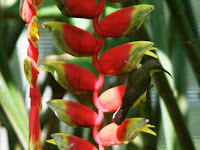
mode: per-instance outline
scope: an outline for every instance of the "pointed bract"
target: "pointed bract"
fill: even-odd
[[[36,81],[39,73],[37,65],[35,61],[30,57],[26,57],[24,60],[24,72],[29,83],[32,88],[35,83],[36,85]]]
[[[32,44],[34,43],[30,42],[29,45],[27,52],[28,57],[32,57],[30,58],[34,59],[34,60],[37,64],[38,58],[38,48],[37,44]]]
[[[51,33],[54,40],[58,46],[66,52],[72,55],[77,56],[92,56],[94,52],[95,46],[96,48],[97,41],[93,35],[92,35],[88,32],[76,27],[69,24],[67,24],[59,22],[47,22],[43,23],[43,27],[44,27]]]
[[[95,0],[54,0],[55,3],[62,13],[64,15],[72,17],[91,18],[93,18],[96,14],[96,10],[98,6]]]
[[[135,41],[137,42],[132,42],[117,46],[107,51],[99,58],[98,62],[100,66],[101,70],[102,73],[108,75],[119,75],[124,74],[129,72],[135,68],[140,66],[140,63],[144,55],[148,55],[156,57],[158,56],[149,50],[155,50],[154,46],[153,48],[154,43],[147,41]]]
[[[28,25],[28,31],[27,32],[28,36],[27,34],[28,38],[29,42],[31,42],[36,48],[37,46],[36,42],[39,40],[40,36],[40,31],[38,21],[36,16],[34,16],[31,21]]]
[[[36,11],[33,7],[32,8],[28,2],[28,0],[21,0],[20,3],[20,13],[21,17],[25,22],[30,23],[30,22],[34,15],[35,16],[36,15]]]
[[[93,91],[95,87],[95,83],[97,82],[97,78],[89,71],[81,67],[70,63],[59,61],[48,61],[43,64],[46,69],[50,72],[58,83],[64,88],[74,93],[81,93],[91,91]]]
[[[40,90],[36,85],[36,84],[31,88],[30,86],[30,91],[31,105],[37,106],[40,112],[42,109],[41,94]]]
[[[129,118],[131,119],[126,119],[119,127],[117,124],[113,123],[110,124],[101,129],[98,135],[98,136],[100,140],[100,144],[101,144],[104,146],[108,146],[122,144],[126,144],[130,142],[137,136],[140,131],[155,135],[156,135],[154,131],[151,130],[147,127],[154,127],[154,126],[147,124],[148,120],[143,118]]]
[[[71,135],[62,133],[55,133],[51,135],[53,137],[54,141],[51,141],[51,143],[55,143],[53,142],[55,141],[56,144],[60,150],[97,150],[97,148],[89,142],[83,139],[76,136]]]
[[[117,138],[117,130],[119,126],[117,124],[113,123],[107,125],[101,129],[98,135],[100,142],[101,145],[105,146],[109,146],[121,144],[121,143]]]
[[[122,98],[123,98],[126,86],[126,84],[118,86],[117,86],[109,89],[102,93],[99,97],[99,99],[98,99],[101,111],[106,112],[112,112],[117,111],[117,109],[121,106],[122,102]]]
[[[30,110],[29,126],[29,150],[40,150],[41,148],[40,137],[41,131],[40,126],[39,111],[37,106],[32,106]]]
[[[118,37],[129,36],[137,30],[139,29],[145,19],[150,13],[154,8],[154,6],[150,5],[134,5],[136,6],[127,7],[119,10],[107,16],[101,21],[99,25],[101,33],[102,36],[107,37]]]
[[[117,132],[117,137],[120,142],[121,140],[121,143],[126,144],[132,141],[137,136],[140,131],[143,131],[155,135],[155,132],[151,130],[153,132],[147,131],[151,129],[148,129],[146,130],[143,128],[154,127],[148,124],[146,123],[148,123],[148,119],[140,118],[131,118],[129,119],[125,119],[125,121],[118,127]]]
[[[98,116],[97,113],[88,107],[78,103],[70,101],[64,100],[56,99],[48,102],[48,106],[52,109],[60,120],[73,127],[86,127],[91,128],[95,126],[95,121]]]

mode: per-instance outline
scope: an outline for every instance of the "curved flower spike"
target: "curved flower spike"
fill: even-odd
[[[122,102],[122,98],[123,98],[126,86],[126,84],[118,86],[117,86],[109,89],[104,92],[100,95],[98,100],[99,102],[100,110],[103,112],[112,112],[117,111],[117,109],[121,106]]]
[[[145,19],[150,13],[154,8],[154,6],[152,5],[134,5],[136,6],[128,7],[124,8],[117,11],[107,16],[101,21],[99,25],[101,33],[102,36],[107,37],[118,37],[129,36],[134,32],[139,29]]]
[[[53,133],[55,134],[50,135],[54,138],[50,140],[47,140],[47,142],[57,145],[60,150],[97,150],[97,148],[89,142],[83,139],[76,136],[71,135],[67,134],[59,133]]]
[[[97,79],[94,74],[93,74],[89,71],[79,66],[69,63],[61,61],[48,61],[43,63],[44,66],[53,76],[58,83],[64,88],[74,93],[81,93],[91,91],[93,91],[95,87],[95,83],[97,82]]]
[[[36,63],[32,58],[28,57],[27,56],[24,60],[24,71],[27,79],[30,85],[30,87],[33,87],[34,84],[35,86],[37,78],[39,73],[38,68]]]
[[[32,8],[28,2],[28,0],[21,0],[20,3],[20,15],[23,20],[28,23],[30,23],[30,22],[34,15],[35,16],[36,15],[36,11],[33,7]]]
[[[75,127],[86,127],[91,128],[95,126],[95,121],[98,116],[97,113],[88,107],[78,103],[70,101],[58,99],[53,99],[55,100],[52,100],[47,103],[50,108],[52,109],[59,119],[70,126]]]
[[[124,74],[129,72],[133,69],[137,67],[138,68],[140,67],[140,63],[144,55],[149,55],[156,58],[158,56],[149,50],[155,50],[155,48],[151,46],[155,45],[154,44],[153,42],[145,41],[137,41],[135,42],[131,42],[126,44],[120,45],[111,49],[107,51],[102,55],[98,61],[99,65],[100,65],[101,71],[103,74],[110,75],[119,75]]]
[[[96,14],[96,10],[98,6],[95,0],[54,0],[55,3],[62,13],[64,15],[72,17],[91,18],[93,18]]]
[[[93,35],[92,35],[88,32],[74,26],[67,24],[59,22],[45,22],[44,24],[43,22],[43,27],[45,27],[52,35],[54,40],[58,46],[66,52],[72,55],[77,56],[92,56],[97,43],[97,41]]]
[[[120,144],[126,144],[130,142],[137,136],[140,131],[143,132],[150,133],[148,134],[156,135],[156,133],[148,128],[149,127],[154,127],[154,126],[147,124],[148,120],[143,118],[129,118],[131,119],[126,119],[119,127],[117,124],[113,123],[110,124],[101,129],[98,135],[102,145],[104,146],[108,146]]]

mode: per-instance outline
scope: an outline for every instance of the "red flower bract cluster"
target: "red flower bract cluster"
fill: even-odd
[[[37,82],[38,75],[39,73],[37,65],[38,57],[38,50],[37,41],[39,40],[40,36],[40,31],[38,21],[36,15],[36,10],[40,8],[38,7],[42,4],[43,0],[21,0],[20,10],[20,14],[23,20],[27,22],[28,26],[27,34],[29,45],[27,52],[28,56],[28,57],[25,58],[24,63],[24,71],[27,79],[30,85],[30,95],[31,103],[29,123],[29,149],[32,150],[40,150],[41,148],[40,138],[40,134],[41,130],[40,127],[39,110],[40,111],[42,107],[41,102],[41,94],[36,82]]]
[[[140,131],[149,133],[155,135],[153,131],[148,128],[152,125],[147,124],[148,120],[143,118],[133,118],[127,119],[120,125],[112,123],[104,127],[99,131],[99,127],[104,119],[104,113],[117,111],[121,105],[127,84],[111,88],[104,92],[99,96],[99,91],[103,84],[104,78],[103,74],[108,75],[118,75],[125,74],[140,66],[140,63],[144,55],[149,55],[156,58],[158,57],[150,50],[155,50],[153,42],[145,41],[140,41],[127,43],[113,48],[105,52],[98,60],[98,55],[103,46],[105,37],[121,37],[130,35],[139,29],[145,19],[154,8],[152,5],[138,5],[121,9],[103,18],[100,22],[99,17],[104,9],[105,1],[100,0],[98,5],[95,0],[66,0],[62,1],[58,0],[54,0],[61,12],[68,17],[79,17],[93,19],[93,25],[98,37],[98,42],[93,35],[88,32],[66,23],[52,21],[43,23],[43,27],[49,31],[57,45],[67,53],[77,57],[84,56],[93,56],[93,64],[98,73],[98,79],[89,71],[79,66],[67,62],[57,61],[46,61],[43,65],[47,71],[51,73],[57,82],[64,88],[75,94],[80,94],[89,92],[93,92],[93,100],[94,104],[98,110],[98,113],[88,107],[78,103],[65,100],[60,100],[56,99],[48,102],[48,106],[52,109],[60,120],[73,127],[84,127],[93,128],[93,135],[94,139],[98,144],[100,150],[104,150],[104,146],[109,146],[117,144],[126,144],[133,140]],[[84,150],[96,150],[95,146],[88,142],[78,137],[71,135],[59,133],[52,134],[53,139],[47,141],[50,143],[56,144],[60,150],[66,147],[71,150],[79,149],[80,148]],[[109,0],[113,2],[122,1],[120,0]]]

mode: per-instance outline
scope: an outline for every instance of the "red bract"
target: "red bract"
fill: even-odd
[[[98,135],[101,144],[105,146],[109,146],[119,144],[126,144],[130,142],[137,136],[140,131],[142,132],[146,132],[151,134],[156,135],[149,127],[154,127],[151,125],[147,124],[148,120],[143,118],[129,118],[131,119],[126,119],[119,127],[117,124],[113,123],[110,124],[101,129]]]
[[[96,10],[98,6],[96,2],[94,1],[96,0],[54,0],[54,2],[55,2],[57,6],[64,15],[72,17],[90,18],[93,18],[96,14]]]
[[[39,150],[41,149],[40,140],[41,129],[40,128],[39,110],[38,107],[37,107],[33,105],[32,104],[30,111],[29,126],[29,149],[31,150],[35,149],[33,150]]]
[[[98,62],[102,72],[103,73],[107,75],[118,75],[127,73],[137,67],[140,67],[140,62],[145,54],[148,55],[155,57],[157,57],[154,53],[149,50],[155,50],[154,46],[153,48],[154,43],[147,41],[138,41],[136,42],[131,42],[126,44],[120,45],[111,49],[107,51],[99,58]]]
[[[30,57],[26,57],[24,61],[24,72],[29,83],[32,88],[36,83],[36,81],[39,73],[36,62]]]
[[[65,150],[97,150],[97,148],[89,142],[76,136],[71,135],[67,134],[59,133],[55,133],[53,134],[52,135],[52,136],[54,140],[52,141],[53,140],[48,140],[48,142],[55,144],[59,147],[59,149],[63,150],[67,149]]]
[[[20,14],[23,20],[27,22],[28,24],[30,22],[33,17],[34,15],[35,17],[36,13],[35,9],[30,6],[28,2],[28,0],[21,0],[20,7]]]
[[[66,89],[69,90],[74,93],[80,93],[84,92],[93,91],[95,87],[95,83],[97,82],[97,78],[89,71],[81,67],[70,63],[59,61],[48,61],[43,64],[48,71],[52,74],[58,83],[60,83],[61,86]]]
[[[126,86],[126,84],[124,85],[122,85],[111,88],[102,93],[99,97],[99,99],[98,99],[101,111],[106,112],[112,112],[117,111],[117,109],[121,106],[122,102],[122,98],[123,98]]]
[[[29,46],[27,51],[27,55],[30,57],[37,63],[38,57],[38,46],[33,44],[32,42],[28,44],[30,45]]]
[[[55,99],[48,102],[48,106],[52,109],[60,120],[64,122],[73,127],[81,126],[84,127],[92,128],[94,127],[96,122],[95,121],[98,116],[96,112],[91,109],[90,108],[78,103],[70,101],[64,100]]]
[[[101,21],[99,25],[101,33],[102,36],[107,37],[117,37],[128,36],[137,30],[142,24],[144,20],[150,13],[154,8],[154,6],[150,5],[135,5],[137,6],[128,7],[121,9],[107,16]]]
[[[42,110],[41,95],[40,90],[36,85],[32,88],[30,88],[30,92],[31,104],[38,107],[39,111]]]
[[[94,52],[94,50],[97,44],[97,41],[93,35],[92,35],[88,32],[74,26],[67,24],[66,24],[59,22],[46,22],[42,24],[52,35],[54,39],[58,46],[66,52],[72,55],[77,56],[92,56]]]
[[[40,33],[38,21],[36,16],[32,16],[34,17],[32,18],[30,23],[28,25],[28,29],[27,34],[29,42],[32,43],[36,48],[37,46],[37,44],[36,43],[40,37]]]

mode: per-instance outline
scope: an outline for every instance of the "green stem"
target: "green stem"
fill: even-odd
[[[150,120],[150,124],[155,124],[153,123],[154,121],[153,122],[152,110],[151,103],[150,92],[148,92],[146,97],[146,101],[145,102],[141,102],[139,106],[140,106],[140,111],[141,117],[146,118],[148,118]],[[154,136],[150,135],[151,134],[142,133],[143,143],[144,143],[143,148],[143,150],[147,150],[151,149],[152,150],[156,150],[156,140],[157,142],[156,138],[158,137]]]
[[[188,19],[186,15],[185,9],[181,1],[179,0],[167,0],[167,3],[171,12],[172,19],[173,19],[176,24],[177,29],[178,29],[183,40],[185,45],[185,49],[184,49],[190,61],[194,71],[199,84],[200,84],[200,68],[199,70],[200,62],[200,54],[199,50],[196,46],[188,44],[187,42],[191,41],[191,40],[195,39],[195,35],[192,31],[192,27],[191,27]]]
[[[165,73],[158,73],[154,75],[156,84],[161,97],[162,97],[165,103],[170,115],[174,125],[174,127],[177,133],[178,138],[181,144],[183,150],[195,150],[194,143],[193,145],[192,139],[187,128],[185,123],[184,122],[183,116],[182,116],[179,108],[177,104],[176,100],[173,95],[173,93],[169,84],[164,74]]]

